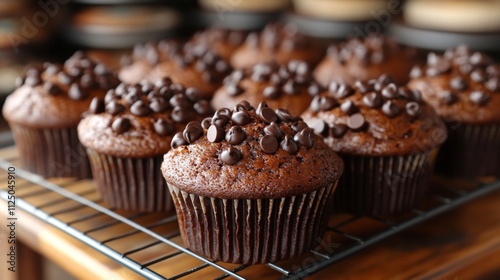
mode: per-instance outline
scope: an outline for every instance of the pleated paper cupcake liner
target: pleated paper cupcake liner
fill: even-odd
[[[334,209],[341,211],[346,211],[354,214],[371,215],[393,214],[410,210],[418,204],[427,191],[429,180],[431,176],[436,150],[430,152],[396,157],[375,157],[347,156],[343,157],[345,165],[345,171],[339,182],[339,186],[334,196]]]
[[[302,195],[290,197],[270,199],[222,199],[198,196],[185,192],[170,184],[169,189],[176,207],[181,235],[186,245],[193,251],[213,260],[231,263],[248,264],[267,263],[292,258],[306,252],[315,246],[325,229],[329,211],[328,208],[331,203],[331,196],[336,187],[337,182],[327,187]]]
[[[42,129],[28,128],[23,126],[11,124],[13,135],[19,155],[20,165],[27,170],[45,177],[74,177],[82,179],[92,177],[89,161],[84,148],[79,142],[76,128],[58,129]]]
[[[462,124],[457,128],[449,127],[449,134],[448,139],[443,145],[438,155],[436,165],[436,173],[445,176],[472,179],[479,177],[491,176],[500,177],[500,124],[482,125],[470,125]]]
[[[163,157],[159,156],[148,158],[122,158],[101,154],[91,149],[87,149],[91,164],[95,182],[99,193],[107,205],[113,208],[138,212],[172,211],[174,207],[168,191],[167,186],[160,169]]]

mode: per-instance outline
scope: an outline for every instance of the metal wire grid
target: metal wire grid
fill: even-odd
[[[23,179],[17,183],[17,207],[18,207],[63,231],[148,279],[179,279],[211,268],[219,271],[218,279],[233,277],[237,279],[247,279],[242,274],[252,275],[253,266],[224,264],[208,260],[190,251],[183,246],[177,227],[177,219],[176,215],[140,214],[126,213],[107,208],[95,192],[94,188],[87,182],[68,180],[53,182],[16,167],[16,176]],[[437,188],[437,193],[432,195],[430,201],[421,209],[415,209],[407,216],[392,218],[371,216],[367,217],[343,215],[332,217],[325,238],[330,237],[330,241],[339,246],[333,251],[321,247],[311,250],[310,254],[295,262],[270,263],[264,266],[274,272],[277,278],[296,279],[306,277],[373,244],[437,215],[474,199],[500,189],[500,181],[488,184],[476,184],[463,189],[453,188]],[[163,275],[154,267],[183,255],[199,260],[199,265],[186,268],[171,275]],[[114,244],[129,243],[127,239],[141,234],[139,245],[135,248],[119,249]],[[0,168],[6,170],[16,162],[16,158],[0,160]],[[41,204],[33,205],[30,199],[51,194],[50,199]],[[370,230],[355,234],[348,230],[363,224],[365,231],[367,223],[371,223]],[[128,228],[112,235],[102,237],[102,233],[118,226]],[[141,262],[132,256],[137,254],[150,255],[149,260]],[[79,225],[94,219],[92,228],[81,228]],[[0,189],[0,198],[7,200],[6,189]],[[304,258],[314,259],[304,266]],[[164,244],[163,250],[152,249]],[[86,188],[76,188],[77,185],[89,186]],[[0,178],[6,177],[6,172],[0,174]],[[97,232],[101,233],[99,238],[95,237]],[[170,227],[170,231],[161,230]],[[74,217],[69,219],[64,216]]]

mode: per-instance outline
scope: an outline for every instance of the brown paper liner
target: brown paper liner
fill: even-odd
[[[491,176],[500,177],[500,124],[482,125],[471,125],[461,124],[458,128],[449,127],[449,133],[448,138],[441,148],[436,161],[436,173],[444,176],[471,179],[479,177]]]
[[[171,211],[174,207],[168,191],[166,183],[161,172],[161,164],[163,160],[163,156],[159,156],[148,158],[122,158],[101,154],[91,149],[87,149],[91,164],[95,182],[99,193],[107,205],[113,208],[141,212]]]
[[[11,124],[12,131],[19,154],[20,166],[31,172],[38,174],[44,177],[74,177],[82,179],[92,177],[89,161],[84,148],[79,142],[76,128],[60,129],[41,129],[29,128],[18,125]]]
[[[341,211],[346,211],[354,214],[371,215],[392,214],[406,211],[411,209],[418,204],[426,192],[432,171],[436,150],[429,152],[396,157],[378,157],[344,156],[344,161],[345,171],[339,182],[339,186],[334,196],[334,209]]]
[[[325,230],[332,195],[337,183],[303,195],[290,197],[270,199],[222,199],[198,196],[185,192],[170,184],[169,189],[176,207],[181,235],[185,244],[194,252],[216,261],[244,264],[252,264],[272,262],[292,258],[306,252],[314,246]]]

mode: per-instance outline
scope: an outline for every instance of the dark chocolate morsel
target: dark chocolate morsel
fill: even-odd
[[[308,88],[308,92],[311,96],[315,96],[319,94],[322,90],[322,88],[316,83],[312,83]]]
[[[105,105],[103,100],[97,97],[94,97],[91,102],[89,106],[89,111],[93,114],[99,114],[104,112],[105,110]]]
[[[131,121],[127,118],[116,118],[113,122],[111,128],[112,126],[112,130],[118,134],[121,134],[127,131],[131,128]]]
[[[469,99],[474,103],[481,106],[485,105],[489,102],[490,98],[490,95],[487,93],[483,91],[475,91],[470,93]]]
[[[182,134],[183,138],[190,144],[191,144],[200,138],[203,134],[203,130],[200,124],[194,121],[193,121],[189,123],[188,124]]]
[[[451,105],[457,102],[458,100],[458,99],[457,95],[456,95],[450,91],[444,91],[440,93],[440,97],[443,103],[449,105]]]
[[[310,128],[312,128],[316,134],[324,136],[327,136],[329,128],[328,124],[324,121],[320,119],[317,119],[313,120],[308,124]]]
[[[267,86],[263,91],[263,96],[266,98],[271,99],[275,99],[279,97],[280,96],[280,92],[276,87],[272,86]]]
[[[272,154],[276,152],[278,148],[278,140],[272,135],[266,134],[268,135],[264,135],[260,140],[260,147],[263,152],[270,154]]]
[[[393,83],[391,83],[384,87],[381,92],[383,97],[390,99],[394,99],[398,97],[398,95],[397,86]]]
[[[186,96],[182,94],[177,94],[170,98],[169,103],[172,107],[177,107],[175,106],[184,107],[190,107],[191,105]]]
[[[453,78],[450,80],[450,86],[452,89],[461,91],[466,89],[468,86],[467,82],[462,78],[462,77],[458,76]]]
[[[44,90],[45,90],[51,95],[56,96],[54,95],[58,95],[63,92],[62,91],[61,88],[51,82],[46,82],[43,86]]]
[[[214,115],[217,116],[225,116],[229,118],[231,118],[232,114],[232,111],[230,109],[226,108],[221,108],[217,110]]]
[[[195,102],[199,100],[200,99],[200,95],[199,91],[196,88],[190,87],[186,89],[185,92],[186,97],[193,102]]]
[[[396,105],[393,101],[389,100],[382,106],[382,112],[387,116],[391,118],[398,116],[401,112],[400,108]]]
[[[474,81],[480,83],[481,83],[485,82],[488,78],[488,74],[482,69],[477,69],[470,73],[470,78]]]
[[[299,144],[308,147],[306,148],[310,148],[313,146],[314,142],[312,138],[312,133],[310,128],[306,128],[302,130],[294,135],[294,140],[299,143]]]
[[[231,120],[236,124],[242,126],[247,124],[250,123],[251,119],[249,114],[247,112],[243,111],[239,111],[232,114]]]
[[[362,100],[364,104],[370,108],[379,108],[383,103],[383,98],[376,92],[371,92],[363,96]]]
[[[226,86],[226,90],[228,94],[228,95],[233,97],[239,95],[245,91],[239,86],[235,84],[231,84]]]
[[[58,73],[57,78],[60,83],[65,85],[69,85],[73,80],[73,78],[65,72],[62,71]]]
[[[294,141],[290,135],[285,135],[284,139],[281,141],[281,145],[282,149],[286,151],[287,153],[292,155],[297,153],[299,150],[299,148],[298,144]]]
[[[215,143],[220,142],[224,139],[225,133],[224,129],[221,127],[217,125],[211,125],[208,129],[207,134],[207,138],[209,142]]]
[[[366,125],[366,121],[364,117],[361,113],[356,113],[358,114],[351,115],[348,120],[347,123],[347,125],[351,130],[356,131],[360,131],[364,129]]]
[[[236,125],[236,126],[231,127],[225,136],[226,140],[226,141],[233,145],[238,145],[242,143],[246,138],[246,134],[245,133],[241,127]]]
[[[112,115],[116,115],[124,111],[125,109],[125,107],[121,104],[116,101],[117,100],[111,100],[106,106],[105,110]]]
[[[337,89],[335,92],[332,92],[333,96],[338,99],[346,98],[347,97],[353,94],[354,92],[353,88],[348,85],[344,84],[341,84]]]
[[[202,115],[206,115],[214,111],[207,100],[199,100],[201,101],[196,102],[193,107],[198,114]]]
[[[264,101],[262,102],[260,102],[256,109],[256,111],[255,111],[258,116],[261,113],[262,109],[268,107],[268,104]]]
[[[289,95],[293,95],[299,93],[299,88],[297,83],[292,79],[289,79],[283,86],[283,91]]]
[[[358,113],[358,109],[355,104],[350,100],[346,100],[348,101],[343,102],[340,107],[341,111],[348,115],[351,115],[356,113],[357,111]]]
[[[309,126],[303,121],[298,121],[292,124],[292,130],[296,131],[294,132],[299,132],[305,129],[309,128]]]
[[[280,121],[284,122],[288,122],[290,121],[295,122],[303,119],[300,118],[300,117],[292,115],[288,110],[283,108],[278,108],[280,109],[276,109],[275,111]]]
[[[70,86],[69,92],[68,90],[68,95],[71,99],[76,100],[82,100],[88,97],[88,92],[80,88],[78,84],[74,83]]]
[[[173,124],[163,119],[159,119],[153,124],[154,130],[158,135],[163,136],[171,135],[174,131],[174,127]]]
[[[135,115],[138,116],[145,116],[151,113],[151,110],[148,105],[141,100],[137,100],[130,108],[130,112]]]
[[[496,77],[492,78],[491,78],[486,82],[485,86],[490,90],[493,92],[499,92],[500,90],[500,78]]]
[[[419,78],[423,76],[423,72],[420,66],[414,66],[410,72],[410,78],[414,79]]]
[[[265,127],[264,130],[265,134],[273,135],[275,137],[279,140],[283,137],[283,135],[280,129],[278,124],[275,122],[271,122],[271,124]]]
[[[362,93],[366,93],[373,90],[373,85],[366,82],[360,81],[359,80],[355,82],[355,86],[361,94]]]
[[[277,114],[272,109],[268,107],[265,107],[261,109],[258,115],[264,122],[269,123],[276,121],[278,118]]]
[[[178,148],[179,146],[188,145],[188,143],[183,137],[183,133],[181,132],[177,132],[172,139],[171,144],[171,148],[174,149]]]
[[[242,101],[235,106],[235,111],[249,111],[253,109],[253,108],[248,101]]]
[[[218,115],[216,114],[212,117],[211,124],[217,125],[222,127],[226,125],[229,122],[230,118],[228,116],[224,115]]]
[[[34,87],[40,84],[42,81],[38,75],[30,75],[26,77],[24,84],[25,84],[31,87]]]
[[[164,112],[169,108],[169,104],[162,98],[156,98],[152,100],[151,101],[149,106],[152,111],[156,113]]]
[[[343,124],[334,124],[330,127],[329,131],[329,135],[332,137],[337,138],[341,138],[346,133],[348,129],[347,125]]]
[[[420,105],[416,102],[408,102],[405,106],[406,111],[408,115],[415,118],[416,117],[420,116],[420,115],[422,111]]]
[[[85,74],[80,78],[80,82],[79,82],[81,87],[87,89],[93,88],[95,86],[95,82],[94,78],[90,75],[89,74]]]
[[[203,119],[201,123],[202,128],[205,129],[210,129],[208,128],[212,125],[211,121],[212,123],[212,118],[208,117],[204,119]]]
[[[220,155],[220,160],[225,164],[229,165],[233,165],[237,163],[241,160],[242,156],[241,152],[237,149],[233,147],[230,147],[223,150]]]

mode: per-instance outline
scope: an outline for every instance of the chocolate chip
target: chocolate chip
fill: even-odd
[[[263,96],[266,98],[271,99],[275,99],[279,98],[280,94],[280,92],[276,87],[272,86],[267,86],[263,91]]]
[[[374,92],[367,93],[369,94],[364,95],[362,100],[364,104],[370,108],[379,108],[383,103],[383,99],[378,93]]]
[[[405,106],[406,111],[409,116],[412,117],[416,118],[416,117],[420,116],[421,112],[422,112],[421,108],[419,104],[415,102],[408,102]]]
[[[97,97],[94,97],[91,102],[89,106],[89,111],[93,114],[99,114],[104,112],[105,110],[105,105],[103,100]]]
[[[188,99],[193,102],[197,102],[200,98],[200,92],[196,88],[190,87],[185,90],[185,94]]]
[[[270,154],[272,154],[276,152],[278,148],[278,140],[272,135],[271,135],[267,134],[269,135],[264,135],[260,140],[260,147],[263,152]]]
[[[384,87],[381,92],[383,94],[381,95],[389,99],[393,99],[397,98],[399,94],[398,95],[397,86],[393,83],[391,83]]]
[[[54,64],[50,63],[46,63],[44,64],[45,72],[46,74],[51,76],[54,75],[60,71],[61,71],[61,66]]]
[[[484,105],[485,105],[489,102],[490,98],[490,95],[487,93],[483,91],[475,91],[470,94],[469,99],[474,103],[481,106]]]
[[[301,145],[308,147],[306,148],[310,148],[312,147],[314,143],[312,137],[311,129],[310,128],[306,128],[302,130],[294,135],[294,141],[295,141]]]
[[[486,81],[488,77],[488,75],[485,71],[481,69],[477,69],[470,73],[470,78],[474,81],[480,83],[482,83]]]
[[[95,86],[95,82],[93,77],[92,76],[88,74],[84,74],[80,79],[80,81],[79,83],[82,88],[87,89],[93,88]]]
[[[169,87],[173,84],[172,80],[168,77],[164,77],[157,81],[156,80],[155,86],[158,88]]]
[[[347,125],[351,130],[356,131],[360,131],[364,129],[366,125],[366,122],[364,117],[360,112],[349,117],[348,122],[347,120]]]
[[[159,119],[153,124],[154,130],[155,132],[161,136],[165,136],[170,135],[174,132],[174,128],[173,124],[163,119]]]
[[[221,108],[217,110],[214,115],[220,116],[221,115],[225,116],[229,118],[231,118],[232,114],[232,111],[230,109],[226,108]]]
[[[117,100],[111,100],[106,106],[106,112],[110,113],[112,115],[116,115],[124,111],[125,109],[125,107],[121,104],[116,101]]]
[[[316,134],[324,136],[327,136],[328,134],[329,127],[327,123],[324,121],[320,119],[315,119],[308,123],[310,128],[312,128]]]
[[[237,145],[242,143],[246,138],[246,134],[245,133],[241,127],[236,125],[236,126],[231,127],[225,136],[226,141],[233,145]]]
[[[450,86],[452,89],[459,90],[465,90],[468,86],[467,82],[461,77],[455,77],[450,80]]]
[[[176,122],[183,123],[190,119],[191,119],[191,115],[189,111],[179,106],[174,106],[176,107],[173,107],[171,114],[170,113],[172,120],[174,120]]]
[[[56,96],[54,95],[58,95],[63,92],[62,91],[57,85],[52,83],[53,82],[46,82],[43,86],[44,90],[48,92],[51,95]]]
[[[253,108],[248,101],[242,101],[235,106],[235,111],[249,111],[253,109]]]
[[[265,127],[264,130],[265,134],[273,135],[275,137],[279,140],[283,137],[283,134],[280,129],[278,124],[275,122],[271,122],[271,124]]]
[[[400,87],[398,90],[398,94],[403,98],[408,100],[413,101],[420,103],[422,102],[422,96],[419,90],[411,90],[405,87]]]
[[[206,118],[204,118],[201,123],[202,128],[204,129],[208,129],[212,124],[211,125],[212,119],[213,118],[208,117]]]
[[[440,93],[440,97],[443,103],[447,105],[451,105],[457,102],[458,101],[458,97],[455,94],[450,91],[444,91]]]
[[[382,74],[377,80],[382,88],[376,90],[381,90],[383,87],[388,85],[392,83],[396,83],[395,82],[391,75],[386,74]]]
[[[284,139],[281,141],[281,145],[282,149],[286,151],[287,153],[291,155],[295,154],[299,151],[299,147],[297,143],[294,141],[290,135],[285,135]]]
[[[310,127],[303,121],[298,121],[292,124],[292,130],[296,131],[294,132],[299,132],[305,129],[307,129]]]
[[[83,74],[83,69],[81,69],[77,67],[69,67],[71,68],[67,69],[67,73],[71,76],[76,78]]]
[[[58,73],[57,78],[60,83],[65,85],[69,85],[73,80],[73,78],[64,72],[62,71]]]
[[[228,95],[233,97],[239,95],[245,91],[239,86],[235,84],[230,84],[232,85],[228,85],[226,90]]]
[[[473,65],[469,64],[462,64],[464,65],[460,65],[459,68],[460,73],[461,73],[465,75],[469,74],[476,68]]]
[[[225,133],[224,129],[221,127],[217,125],[211,125],[208,129],[207,134],[207,138],[209,142],[215,143],[220,142],[224,139]]]
[[[232,114],[231,119],[235,124],[242,126],[247,124],[250,123],[251,119],[249,114],[247,112],[243,111],[239,111]]]
[[[31,87],[34,87],[40,84],[42,81],[39,76],[35,75],[29,75],[31,76],[27,76],[24,83],[25,84]]]
[[[139,93],[138,95],[135,91],[131,91],[123,96],[122,95],[123,100],[124,100],[129,104],[133,104],[137,101],[140,100]]]
[[[233,147],[230,147],[223,150],[220,155],[220,160],[225,164],[230,165],[234,165],[239,162],[242,158],[242,156],[241,152],[237,149]]]
[[[268,106],[268,105],[264,100],[262,103],[261,101],[257,107],[256,112],[256,114],[260,114],[263,108],[269,107]]]
[[[496,77],[500,76],[500,65],[491,65],[486,68],[486,72],[491,76],[496,76]]]
[[[489,57],[484,54],[479,52],[476,52],[472,54],[469,59],[469,62],[474,65],[486,65],[490,64],[491,60]]]
[[[339,106],[339,105],[335,98],[328,96],[321,96],[317,95],[319,96],[315,96],[311,102],[310,107],[312,110],[316,112],[321,111],[327,111]]]
[[[329,131],[329,135],[332,137],[337,138],[341,138],[346,133],[348,129],[347,125],[343,124],[334,124],[330,127]]]
[[[68,90],[68,95],[71,99],[76,100],[82,100],[88,97],[88,92],[85,92],[87,91],[81,89],[78,84],[74,83],[70,86],[69,92]]]
[[[348,115],[352,115],[359,111],[356,105],[350,100],[346,100],[348,101],[343,102],[340,106],[341,111]]]
[[[354,92],[353,88],[348,85],[343,84],[339,86],[335,92],[332,92],[332,94],[335,98],[340,99],[345,98],[353,94]]]
[[[291,79],[287,81],[283,87],[283,91],[289,95],[293,95],[299,93],[299,91],[298,84],[293,80]]]
[[[318,95],[322,90],[321,86],[315,83],[313,83],[308,87],[308,91],[309,95],[314,96]]]
[[[156,113],[164,112],[169,108],[169,104],[162,98],[156,98],[152,100],[151,101],[149,106],[152,111]]]
[[[430,77],[435,77],[441,74],[439,70],[438,69],[433,67],[430,67],[426,69],[426,75]]]
[[[137,100],[130,108],[130,112],[135,115],[138,116],[145,116],[151,113],[150,107],[145,103],[141,100]]]
[[[174,149],[178,148],[180,146],[188,145],[188,143],[183,137],[183,133],[181,132],[177,132],[172,139],[171,144],[171,148]]]
[[[387,116],[391,118],[393,118],[399,115],[401,112],[400,108],[392,101],[390,100],[386,102],[385,103],[382,107],[382,112]]]
[[[339,87],[339,84],[337,82],[333,81],[328,85],[328,91],[331,93],[336,93]]]
[[[121,134],[127,131],[131,128],[131,121],[127,118],[116,118],[113,122],[111,128],[112,126],[112,130],[118,134]]]
[[[268,107],[263,107],[258,114],[259,116],[264,122],[269,123],[276,121],[278,118],[277,114],[270,108]]]
[[[276,111],[275,111],[277,115],[279,120],[283,122],[287,122],[291,121],[293,122],[297,121],[302,120],[300,117],[292,115],[287,109],[281,108],[280,109],[276,109]]]
[[[201,126],[198,122],[193,121],[189,123],[188,124],[182,134],[183,138],[190,144],[191,144],[200,138],[203,134],[203,130]]]
[[[197,102],[196,102],[193,107],[197,113],[201,115],[205,115],[209,114],[214,111],[207,100],[201,100]]]
[[[419,66],[414,66],[410,72],[410,78],[413,79],[419,78],[423,76],[423,72],[421,67]]]
[[[203,82],[204,81],[208,83],[212,83],[211,84],[216,82],[216,78],[212,73],[208,72],[203,72],[202,75]]]
[[[175,95],[171,98],[170,97],[169,103],[172,107],[176,107],[177,106],[185,108],[190,107],[191,104],[190,103],[187,99],[185,95],[180,93]]]
[[[221,115],[215,114],[212,119],[211,122],[212,124],[220,126],[224,126],[228,123],[230,119],[229,117],[225,115]]]
[[[485,86],[490,90],[493,92],[499,92],[500,90],[500,79],[496,77],[495,78],[491,78],[486,82]]]

